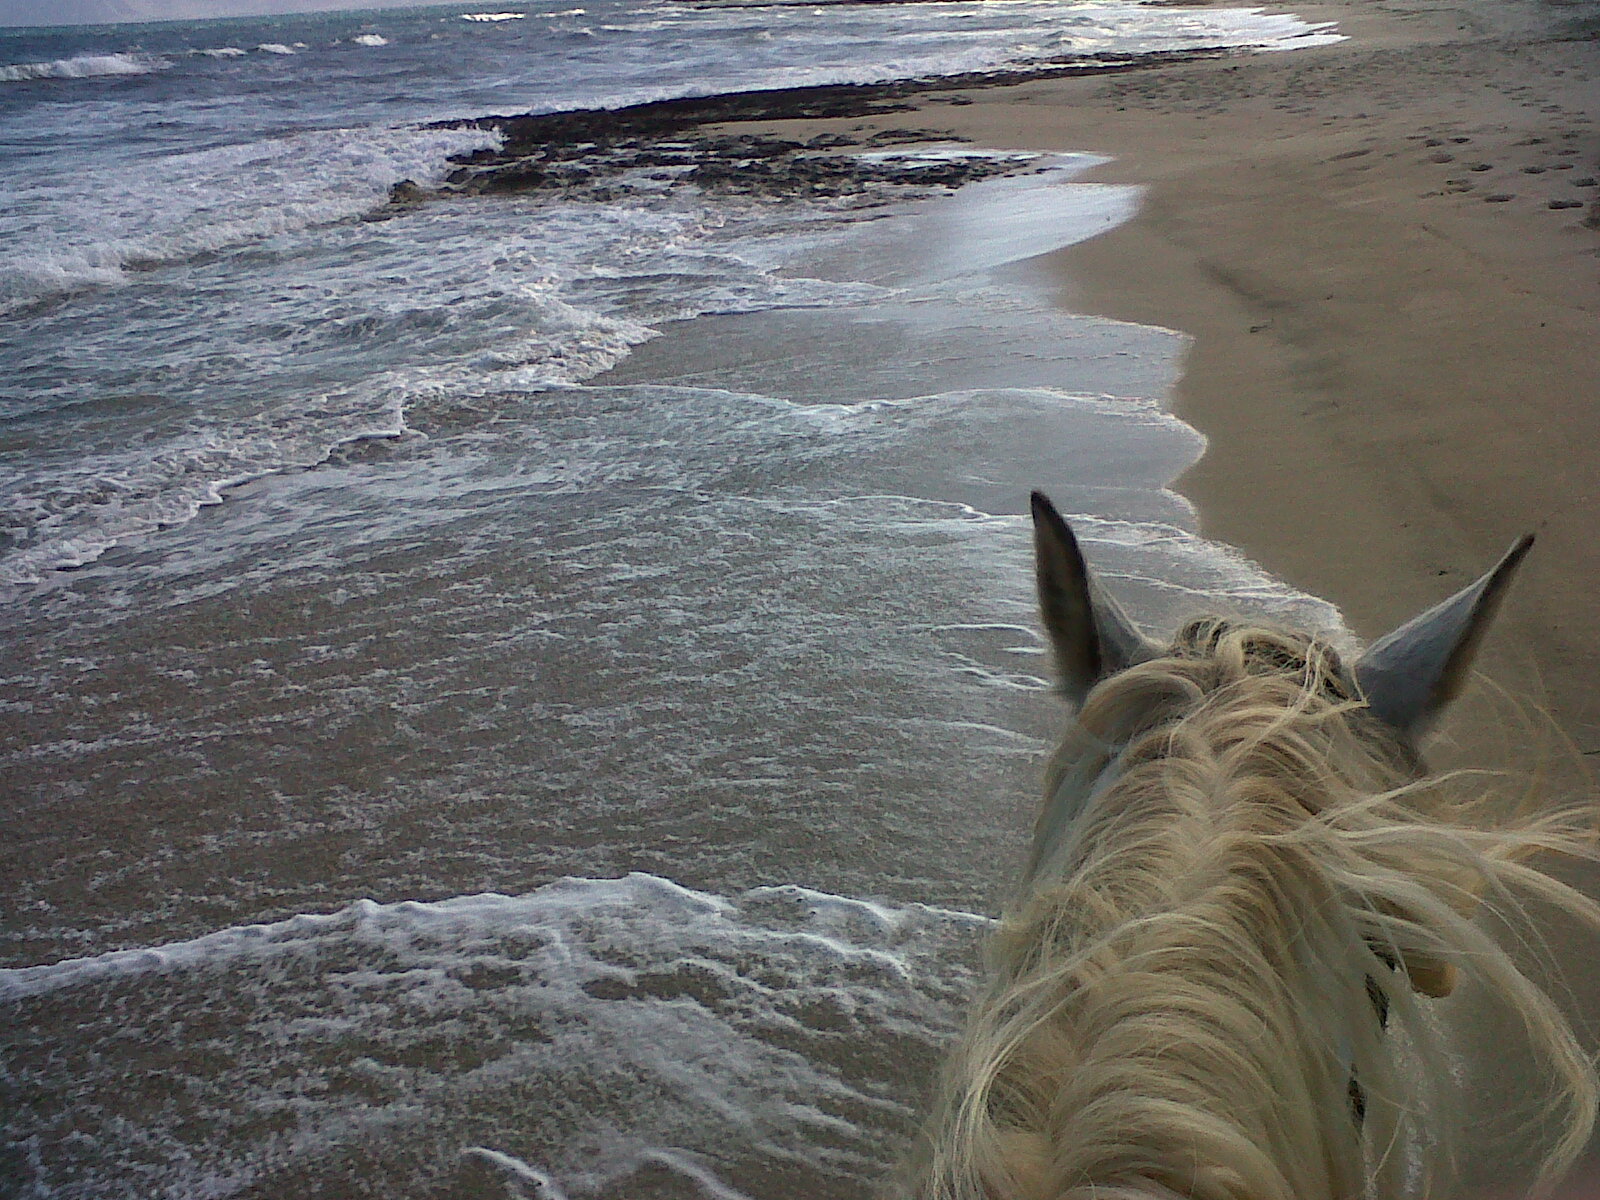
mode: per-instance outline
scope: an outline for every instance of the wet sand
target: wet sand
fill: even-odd
[[[1210,440],[1207,455],[1177,485],[1200,506],[1203,532],[1237,546],[1291,583],[1335,601],[1358,634],[1371,637],[1475,575],[1525,529],[1541,538],[1485,661],[1493,676],[1546,704],[1580,751],[1600,750],[1600,699],[1591,683],[1600,664],[1592,595],[1600,574],[1600,547],[1593,536],[1600,436],[1600,230],[1593,227],[1600,162],[1593,6],[1401,4],[1292,6],[1306,18],[1335,21],[1348,41],[1294,52],[1171,63],[1152,70],[924,95],[913,113],[772,126],[787,133],[936,127],[995,148],[1094,150],[1115,159],[1092,178],[1146,185],[1146,203],[1134,222],[1058,254],[1063,304],[1185,331],[1196,338],[1175,405]]]

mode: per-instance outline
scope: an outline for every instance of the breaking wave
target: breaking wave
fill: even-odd
[[[449,168],[448,155],[497,143],[496,137],[477,131],[399,130],[315,130],[272,142],[200,151],[159,160],[144,171],[108,181],[79,206],[80,238],[50,238],[0,264],[0,314],[58,294],[125,283],[129,272],[181,261],[273,235],[356,217],[381,203],[394,179],[409,178],[432,184]]]
[[[172,64],[156,55],[125,54],[85,55],[45,62],[13,64],[0,67],[0,82],[22,82],[52,79],[58,80],[118,76],[144,75],[167,69]]]
[[[746,1196],[745,1180],[776,1176],[786,1194],[839,1194],[881,1174],[912,1128],[917,1088],[957,1021],[986,917],[916,904],[894,906],[783,884],[722,896],[690,890],[660,876],[633,874],[621,879],[568,879],[522,895],[473,894],[429,903],[356,901],[337,911],[221,930],[190,941],[0,972],[0,1006],[35,1053],[15,1078],[34,1099],[13,1129],[43,1148],[31,1163],[37,1195],[68,1193],[74,1180],[96,1179],[105,1195],[298,1194],[315,1182],[342,1192],[331,1157],[367,1141],[376,1152],[360,1169],[373,1194],[431,1193],[463,1167],[482,1174],[455,1194],[556,1196],[604,1189],[638,1196],[660,1171],[704,1196]],[[118,1121],[125,1093],[120,1047],[132,1041],[167,1056],[202,1026],[217,1030],[200,1053],[173,1054],[170,1076],[184,1103]],[[621,1098],[614,1119],[595,1120],[581,1098],[599,1084]],[[97,1145],[67,1133],[83,1120],[119,1134]],[[542,1097],[537,1133],[529,1136],[529,1094]],[[274,1117],[292,1116],[293,1138],[280,1137]]]

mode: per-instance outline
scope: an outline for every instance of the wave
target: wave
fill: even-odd
[[[381,47],[389,44],[389,40],[378,34],[359,34],[350,39],[352,43],[370,47]]]
[[[271,142],[200,151],[159,160],[140,172],[95,186],[93,196],[55,198],[94,218],[75,242],[59,237],[0,261],[0,315],[62,294],[126,283],[130,272],[179,262],[279,234],[354,218],[381,204],[394,180],[409,177],[430,186],[449,169],[449,155],[498,144],[498,136],[478,130],[320,130]],[[147,219],[152,211],[164,214],[160,224]]]
[[[21,470],[9,496],[0,499],[0,527],[28,528],[29,544],[0,554],[0,587],[41,583],[52,571],[84,567],[124,542],[192,521],[203,509],[223,503],[228,490],[259,479],[320,465],[354,444],[405,437],[414,432],[406,417],[414,403],[425,410],[431,396],[448,408],[459,393],[460,363],[447,360],[429,368],[383,372],[351,387],[300,399],[263,419],[234,422],[229,428],[142,449],[132,455],[86,456],[66,469],[48,465]],[[568,385],[612,367],[655,331],[646,326],[580,310],[551,297],[541,302],[525,295],[522,308],[533,330],[475,356],[476,367],[490,371],[496,386],[516,390]],[[431,313],[412,322],[397,320],[395,334],[411,323],[421,331],[437,328]]]
[[[471,22],[489,23],[525,19],[528,14],[522,12],[462,13],[460,19]],[[580,13],[583,10],[572,10]]]
[[[45,62],[15,64],[0,66],[0,82],[22,82],[52,79],[59,80],[119,76],[132,76],[148,74],[167,69],[171,64],[166,60],[156,56],[126,53],[102,55],[85,55]]]
[[[908,973],[917,939],[965,942],[991,925],[987,916],[912,902],[899,907],[790,884],[756,887],[730,898],[694,890],[644,871],[613,879],[566,878],[524,895],[484,893],[426,902],[409,900],[386,903],[361,898],[331,913],[300,914],[276,922],[230,927],[185,941],[109,952],[48,964],[0,969],[0,1002],[9,1002],[100,982],[264,963],[333,942],[389,941],[419,952],[454,942],[473,951],[486,938],[509,936],[531,927],[585,926],[606,913],[632,924],[651,941],[667,930],[707,943],[761,943],[807,947],[825,959],[868,960],[896,978]]]
[[[0,973],[0,1006],[13,1006],[39,1051],[18,1062],[16,1084],[33,1099],[8,1133],[43,1147],[30,1166],[43,1179],[95,1179],[102,1194],[227,1196],[294,1179],[290,1194],[338,1190],[326,1164],[342,1148],[371,1145],[361,1176],[382,1194],[405,1194],[458,1168],[489,1175],[453,1194],[659,1194],[662,1176],[697,1195],[760,1195],[719,1149],[736,1146],[760,1173],[776,1173],[776,1194],[855,1194],[884,1171],[910,1126],[921,1075],[955,1027],[987,918],[915,904],[890,906],[785,884],[725,896],[691,890],[659,876],[635,874],[619,879],[568,879],[522,895],[480,894],[426,903],[357,901],[334,913],[222,930],[191,941]],[[129,1088],[127,1045],[172,1064]],[[538,1138],[524,1136],[530,1102],[538,1105]],[[102,1139],[65,1136],[70,1127],[101,1131]],[[130,1093],[143,1107],[128,1119]]]
[[[275,43],[264,43],[256,46],[256,50],[260,52],[285,56],[297,53],[293,48],[287,45]]]

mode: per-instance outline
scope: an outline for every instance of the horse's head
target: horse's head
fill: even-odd
[[[1346,680],[1375,716],[1408,741],[1421,734],[1462,688],[1481,640],[1506,592],[1512,576],[1535,539],[1530,533],[1517,541],[1497,565],[1472,584],[1410,620],[1371,645],[1355,664]],[[1032,496],[1038,592],[1045,629],[1054,653],[1063,692],[1080,707],[1090,691],[1103,680],[1166,651],[1144,636],[1091,574],[1071,530],[1048,499],[1037,491]]]
[[[909,1166],[910,1192],[923,1200],[1310,1200],[1426,1190],[1449,1174],[1467,1103],[1428,1000],[1452,990],[1458,963],[1474,980],[1476,999],[1524,1025],[1530,1049],[1555,1078],[1550,1097],[1568,1117],[1544,1164],[1553,1174],[1582,1150],[1600,1097],[1600,1081],[1559,1009],[1474,915],[1484,905],[1512,924],[1525,917],[1519,891],[1600,925],[1600,909],[1529,861],[1552,851],[1587,856],[1600,807],[1586,801],[1559,813],[1478,789],[1469,777],[1424,775],[1415,741],[1462,687],[1475,653],[1532,538],[1524,538],[1483,578],[1403,625],[1348,664],[1320,637],[1218,618],[1192,620],[1164,647],[1146,638],[1090,573],[1072,532],[1045,497],[1033,497],[1040,606],[1065,695],[1078,709],[1050,766],[1029,874],[989,945],[989,978],[945,1067],[924,1141]]]
[[[1165,754],[1176,722],[1208,707],[1247,736],[1253,722],[1274,721],[1274,711],[1333,714],[1340,719],[1308,722],[1317,732],[1319,757],[1352,775],[1351,783],[1379,792],[1421,774],[1415,741],[1463,687],[1476,651],[1533,537],[1522,537],[1495,567],[1469,586],[1378,640],[1351,665],[1318,636],[1216,618],[1191,620],[1163,647],[1142,634],[1089,569],[1071,529],[1044,495],[1033,494],[1037,583],[1044,626],[1055,657],[1061,689],[1078,713],[1046,771],[1046,803],[1040,814],[1025,885],[1056,877],[1070,851],[1068,832],[1093,800],[1139,762]],[[1424,994],[1443,995],[1453,988],[1454,974],[1439,963],[1407,962],[1413,985]]]

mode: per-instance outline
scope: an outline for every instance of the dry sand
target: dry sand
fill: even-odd
[[[1600,752],[1600,637],[1591,596],[1600,578],[1595,499],[1600,476],[1600,231],[1589,222],[1600,194],[1600,91],[1594,6],[1403,0],[1397,3],[1282,6],[1309,19],[1335,21],[1348,40],[1329,47],[1164,65],[1158,69],[928,95],[913,114],[800,125],[800,130],[933,126],[996,148],[1092,150],[1114,158],[1094,178],[1148,185],[1143,212],[1132,223],[1060,254],[1063,304],[1190,332],[1196,339],[1175,405],[1210,440],[1207,455],[1177,486],[1199,504],[1204,532],[1238,546],[1283,578],[1339,604],[1356,632],[1371,637],[1477,574],[1525,529],[1541,537],[1487,656],[1493,675],[1541,698],[1581,750]]]

